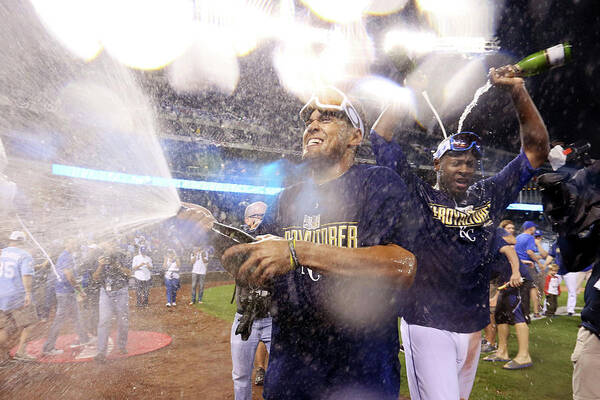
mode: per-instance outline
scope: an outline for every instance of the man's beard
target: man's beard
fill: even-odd
[[[328,167],[334,165],[340,161],[344,157],[345,151],[348,149],[342,145],[343,141],[343,136],[345,132],[343,131],[338,134],[337,141],[338,145],[331,149],[330,150],[329,154],[324,154],[320,152],[315,156],[309,157],[305,157],[307,153],[303,154],[302,159],[306,162],[312,167]]]

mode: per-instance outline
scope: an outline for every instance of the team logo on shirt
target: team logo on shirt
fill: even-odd
[[[429,203],[429,206],[432,212],[434,218],[438,220],[448,227],[461,228],[461,232],[465,228],[480,227],[492,222],[489,215],[491,205],[490,201],[484,204],[484,205],[476,207],[471,206],[465,207],[456,207],[454,208],[437,204]]]
[[[312,216],[306,215],[304,215],[303,227],[304,229],[313,230],[318,229],[320,226],[320,214]]]

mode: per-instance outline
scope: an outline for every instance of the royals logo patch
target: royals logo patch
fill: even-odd
[[[312,230],[317,229],[320,227],[320,214],[318,215],[311,216],[307,215],[304,215],[303,228],[308,230]]]

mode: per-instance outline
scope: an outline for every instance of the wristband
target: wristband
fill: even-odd
[[[300,265],[298,261],[298,260],[295,249],[295,239],[289,239],[288,242],[290,253],[290,263],[292,270],[298,268]]]

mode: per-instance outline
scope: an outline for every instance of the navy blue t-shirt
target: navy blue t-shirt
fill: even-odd
[[[560,275],[564,275],[570,272],[563,266],[561,253],[560,252],[557,241],[555,241],[551,246],[548,255],[554,258],[554,263],[558,265],[559,269],[558,274]]]
[[[594,333],[600,338],[600,290],[596,286],[600,278],[600,262],[593,264],[592,273],[585,287],[584,298],[585,304],[581,314],[582,326]]]
[[[401,291],[384,282],[362,278],[353,278],[319,272],[306,267],[301,267],[279,278],[274,281],[272,314],[273,318],[271,350],[264,391],[265,399],[296,398],[327,398],[331,396],[382,398],[397,399],[400,379],[399,373],[398,308]],[[409,195],[404,184],[397,174],[389,169],[375,166],[355,165],[339,178],[319,185],[309,181],[292,186],[281,193],[275,205],[269,209],[261,230],[279,236],[345,248],[355,248],[393,243],[400,244],[412,235],[404,219]]]
[[[500,284],[503,284],[509,281],[512,274],[512,269],[508,258],[502,253],[500,253],[500,248],[511,245],[504,240],[504,237],[510,234],[502,228],[498,227],[496,230],[492,240],[492,244],[490,254],[491,261],[490,262],[491,278],[497,277]],[[520,262],[519,265],[519,271],[523,279],[532,280],[529,272],[529,268]]]
[[[483,329],[489,322],[489,287],[490,267],[486,262],[490,249],[495,228],[505,212],[506,207],[516,198],[520,190],[533,176],[534,171],[523,151],[495,176],[476,182],[468,188],[465,201],[458,204],[447,194],[432,187],[417,176],[411,169],[398,143],[394,142],[389,143],[372,131],[370,138],[378,164],[395,169],[407,185],[409,190],[418,197],[418,204],[410,208],[412,221],[423,221],[422,225],[414,228],[420,231],[415,241],[405,246],[417,257],[418,268],[415,281],[409,290],[403,317],[408,323],[456,332],[469,333]]]
[[[505,246],[510,245],[502,238],[508,235],[508,232],[502,228],[497,227],[492,238],[492,243],[490,251],[490,259],[489,263],[490,267],[491,279],[496,279],[500,283],[504,283],[509,279],[512,272],[509,262],[505,255],[500,252],[500,249]]]

